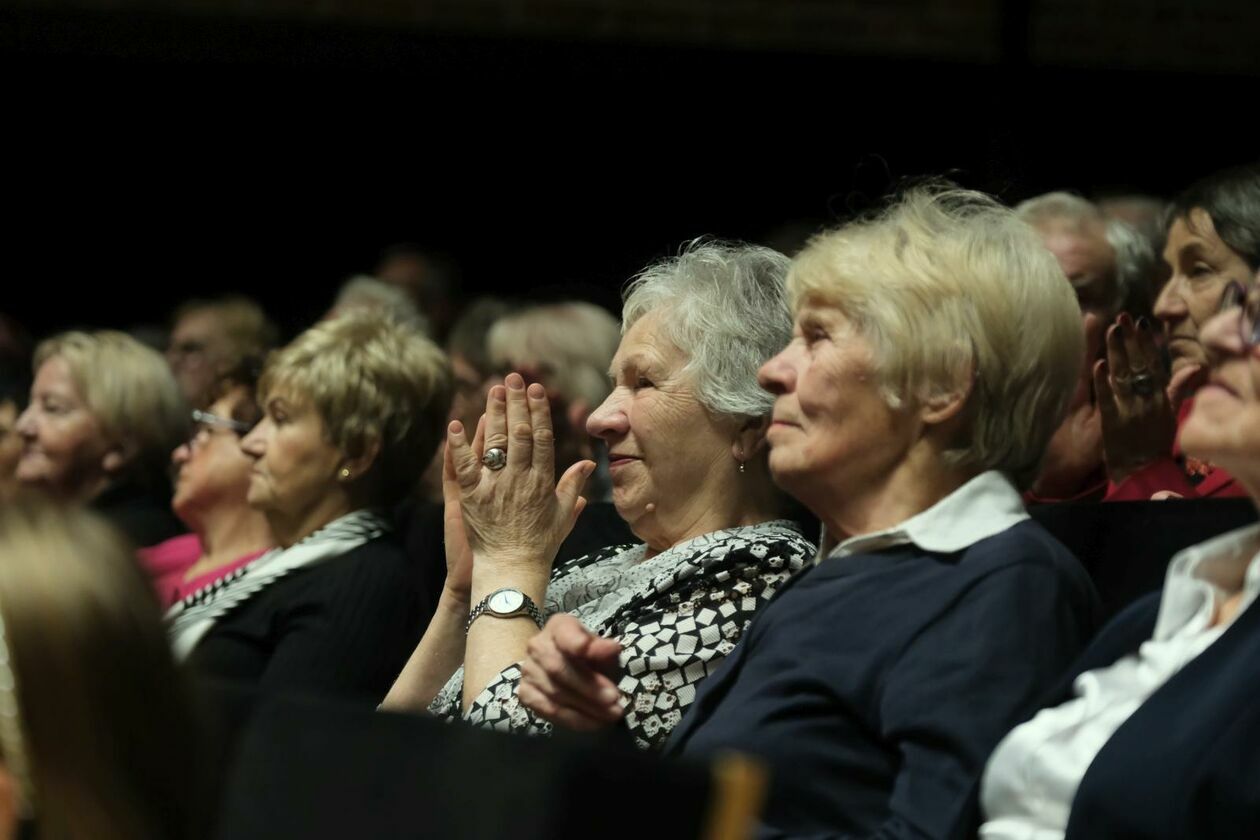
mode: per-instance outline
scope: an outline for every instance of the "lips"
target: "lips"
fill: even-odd
[[[609,454],[609,462],[610,468],[614,467],[623,466],[634,461],[640,461],[640,457],[622,453],[613,452]]]

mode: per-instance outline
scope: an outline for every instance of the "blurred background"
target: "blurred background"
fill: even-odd
[[[466,294],[579,295],[616,309],[619,287],[636,269],[701,233],[747,239],[790,250],[816,228],[871,203],[901,178],[940,173],[1013,202],[1048,189],[1068,188],[1096,197],[1136,192],[1168,196],[1199,175],[1260,156],[1260,5],[1252,0],[888,0],[164,0],[0,4],[0,47],[4,76],[4,309],[38,334],[81,324],[121,326],[163,321],[178,300],[230,291],[252,294],[290,334],[319,317],[346,276],[372,270],[386,246],[407,241],[445,258]]]

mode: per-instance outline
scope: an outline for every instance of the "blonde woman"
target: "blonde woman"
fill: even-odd
[[[24,487],[37,489],[63,502],[88,504],[121,529],[137,546],[153,545],[184,530],[169,511],[168,453],[184,439],[188,428],[188,412],[174,379],[161,355],[126,335],[115,331],[67,332],[42,342],[36,349],[30,402],[15,426],[22,439],[22,452],[17,468],[17,479]]]
[[[193,718],[148,586],[116,532],[94,514],[27,499],[0,508],[0,651],[0,796],[0,837],[87,838],[94,840],[179,840],[201,836],[192,826],[207,824],[199,817],[196,739]]]
[[[253,459],[246,501],[265,516],[278,547],[174,604],[167,616],[177,657],[189,660],[199,671],[269,689],[291,688],[376,701],[382,696],[421,634],[424,602],[404,553],[392,538],[386,513],[409,493],[435,451],[447,416],[452,387],[449,365],[441,351],[417,331],[370,314],[354,313],[314,326],[271,357],[258,385],[263,418],[240,442],[241,450]]]

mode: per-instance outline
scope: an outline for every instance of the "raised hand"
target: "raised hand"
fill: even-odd
[[[447,447],[458,491],[464,534],[477,563],[542,564],[549,566],[561,542],[567,536],[585,503],[580,494],[586,479],[596,466],[590,461],[581,461],[568,468],[557,484],[555,480],[554,434],[544,386],[535,383],[526,388],[523,378],[514,372],[489,391],[484,419],[471,446],[458,420],[448,427]],[[497,464],[491,455],[495,449],[506,453],[505,463]]]

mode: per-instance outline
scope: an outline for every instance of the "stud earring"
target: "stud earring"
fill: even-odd
[[[351,476],[351,472],[349,468],[344,467],[340,470],[339,475],[342,480],[348,480]]]

